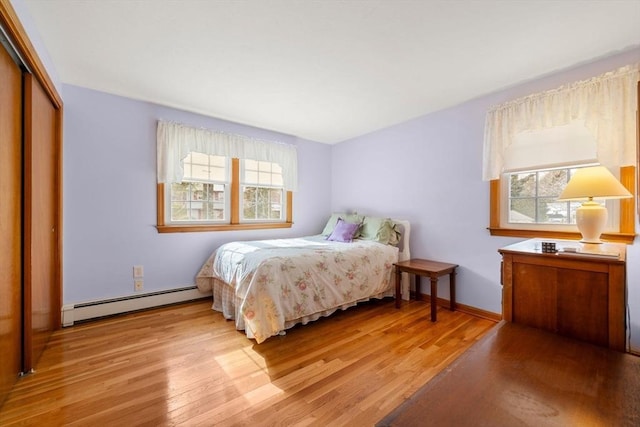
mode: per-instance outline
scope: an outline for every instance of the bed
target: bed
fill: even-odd
[[[236,327],[259,344],[272,336],[284,334],[286,330],[297,324],[305,324],[370,299],[393,296],[395,288],[394,262],[410,259],[409,244],[410,223],[406,221],[341,213],[332,215],[321,234],[296,238],[237,242],[231,242],[218,247],[206,261],[196,276],[196,285],[201,292],[213,292],[213,309],[222,313],[226,319],[234,320]],[[339,232],[345,224],[355,229],[351,235],[342,236]],[[408,296],[408,277],[403,277],[402,287]]]

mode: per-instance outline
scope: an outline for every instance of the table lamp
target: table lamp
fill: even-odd
[[[558,199],[558,201],[585,201],[576,211],[576,220],[577,226],[582,236],[582,243],[602,243],[600,236],[607,222],[607,209],[592,199],[617,199],[633,197],[631,193],[620,183],[605,166],[596,166],[577,169]]]

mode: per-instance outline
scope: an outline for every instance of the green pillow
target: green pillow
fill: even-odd
[[[400,234],[396,226],[390,218],[372,217],[365,217],[360,232],[360,238],[366,240],[373,240],[385,244],[398,245],[400,238]]]

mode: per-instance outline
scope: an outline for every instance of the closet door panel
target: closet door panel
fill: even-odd
[[[21,72],[4,48],[0,45],[0,225],[0,319],[0,353],[2,361],[0,365],[0,406],[16,380],[21,369],[22,353],[21,345],[22,333],[21,313],[22,309],[21,292],[22,270],[22,216],[21,205],[22,183],[22,81]]]
[[[56,141],[57,137],[56,110],[40,85],[31,75],[25,75],[24,103],[25,107],[25,269],[25,369],[28,370],[34,367],[51,334],[58,326],[56,322],[58,305],[56,258],[57,236],[58,231],[56,227],[58,178]]]

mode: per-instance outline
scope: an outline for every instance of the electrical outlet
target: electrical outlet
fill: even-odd
[[[142,291],[144,288],[144,281],[140,279],[136,280],[134,280],[134,291]]]
[[[136,278],[140,278],[144,277],[144,269],[142,265],[135,265],[133,268],[133,277]]]

